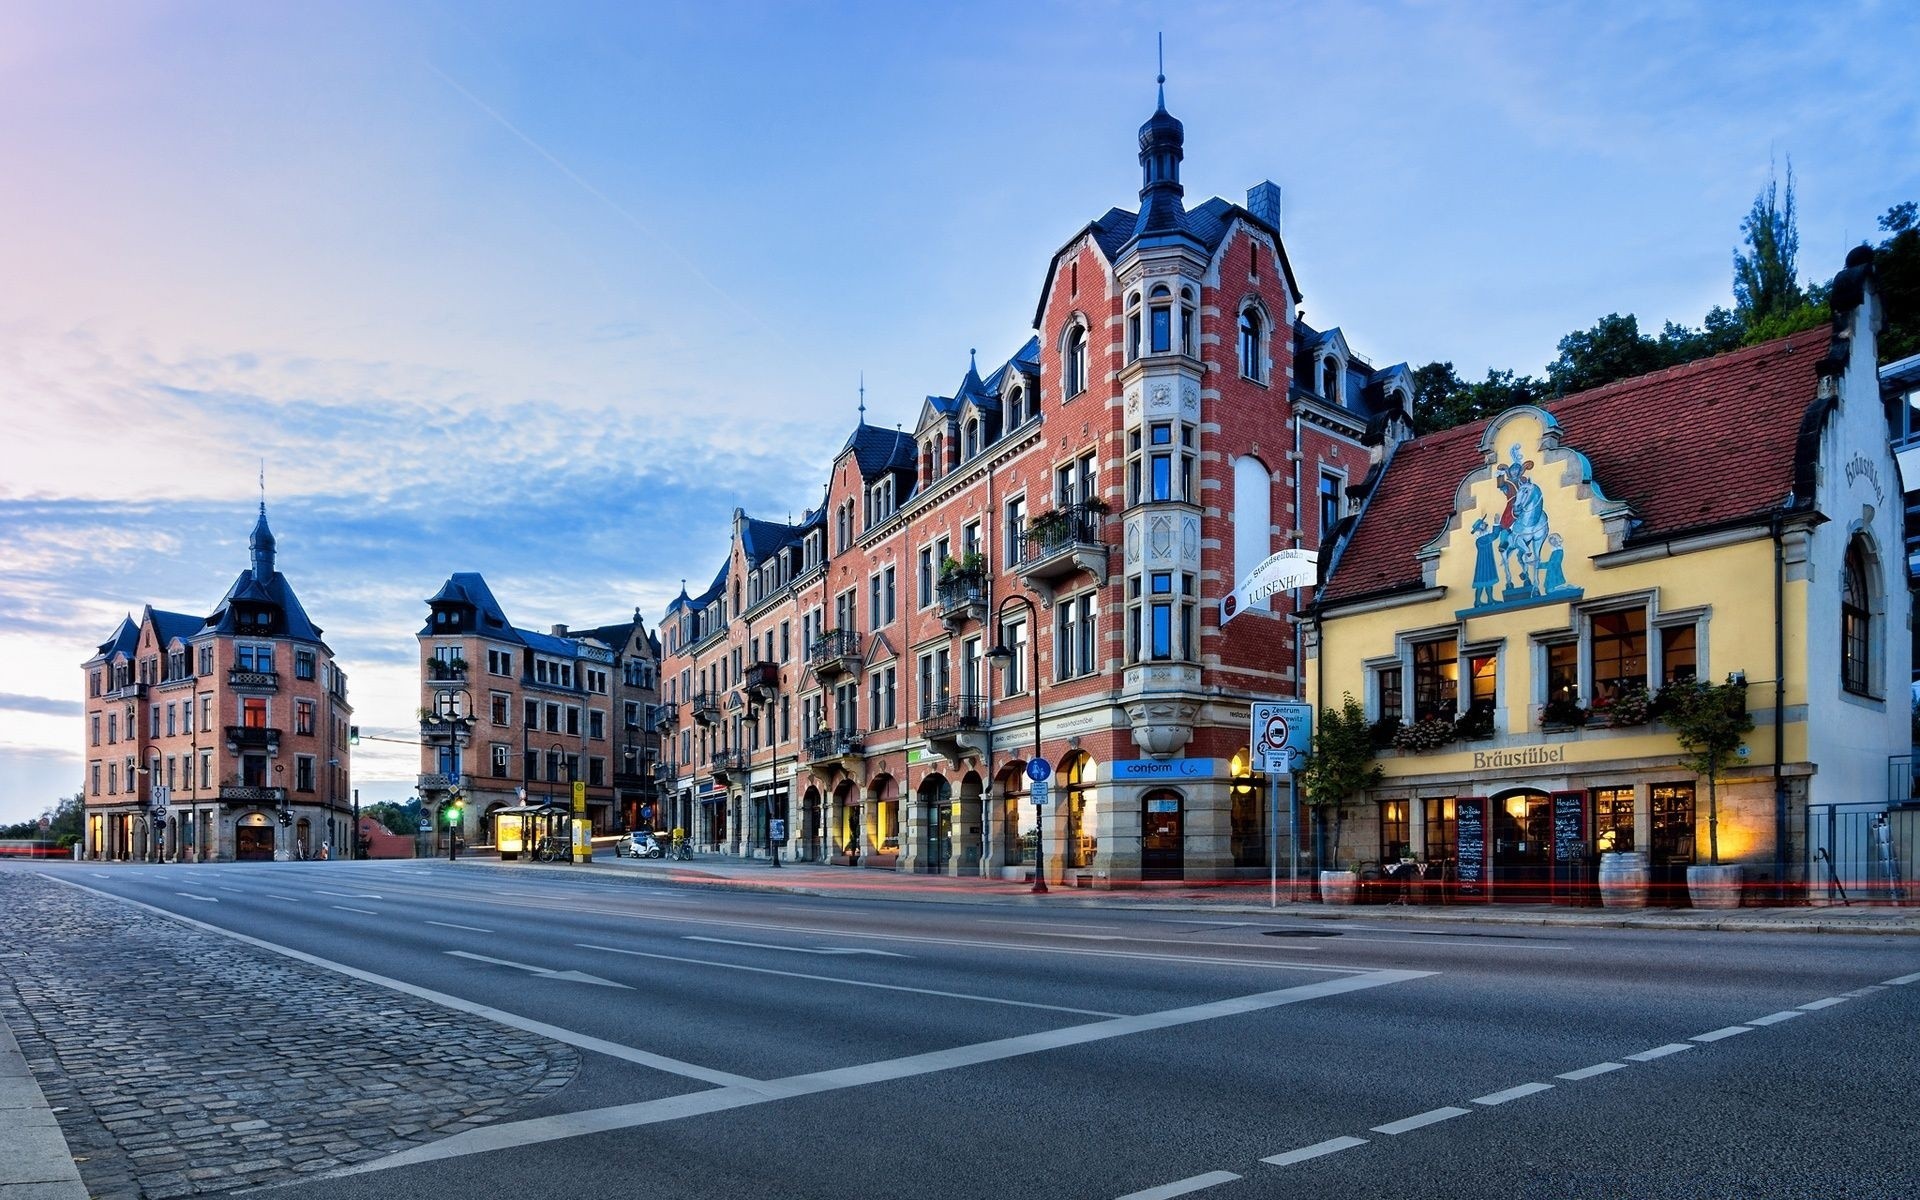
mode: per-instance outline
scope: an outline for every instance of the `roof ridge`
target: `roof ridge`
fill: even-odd
[[[1804,341],[1825,340],[1832,335],[1823,325],[1748,346],[1743,346],[1711,356],[1687,361],[1553,398],[1545,406],[1558,405],[1601,395],[1630,386],[1644,386],[1690,373],[1730,366],[1761,356],[1786,344]]]

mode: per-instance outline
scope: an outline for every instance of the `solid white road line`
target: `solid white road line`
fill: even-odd
[[[1626,1064],[1613,1062],[1605,1062],[1557,1075],[1558,1079],[1573,1081],[1582,1080],[1625,1068]]]
[[[1633,1062],[1647,1062],[1673,1054],[1693,1049],[1691,1044],[1670,1043],[1665,1045],[1624,1057]]]
[[[933,989],[848,979],[648,952],[583,943],[575,943],[581,948],[645,958],[852,986],[911,993],[1100,1017],[1116,1017],[1122,1014]]]
[[[1167,1200],[1218,1185],[1238,1180],[1242,1176],[1226,1171],[1215,1171],[1139,1191],[1133,1192],[1119,1198],[1119,1200]]]
[[[223,936],[298,961],[531,1034],[665,1072],[719,1085],[720,1089],[760,1086],[751,1078],[688,1063],[526,1017],[432,989],[360,969],[173,912],[157,906],[47,875],[72,887],[125,903],[204,931]]]
[[[597,1133],[615,1131],[774,1101],[918,1076],[1198,1022],[1259,1011],[1432,976],[1429,971],[1382,970],[1187,1007],[1113,1019],[769,1081],[745,1083],[677,1097],[491,1125],[462,1132],[432,1143],[331,1173],[328,1177],[358,1174]]]
[[[332,896],[342,898],[357,898],[377,900],[383,899],[382,895],[369,893],[348,893],[319,889],[315,889],[315,894]]]
[[[1902,986],[1918,982],[1920,982],[1920,973],[1914,973],[1884,981],[1885,984],[1891,986]]]
[[[1372,1128],[1373,1132],[1391,1135],[1398,1135],[1440,1122],[1469,1114],[1471,1110],[1452,1106],[1444,1106],[1432,1110]]]
[[[218,899],[214,897],[194,894],[185,892],[176,892],[175,894],[181,896],[207,902],[219,903]]]
[[[1693,1036],[1690,1040],[1695,1042],[1710,1043],[1753,1031],[1750,1026],[1742,1025],[1736,1025],[1719,1029],[1700,1035]]]
[[[1263,1158],[1262,1162],[1277,1166],[1286,1166],[1367,1144],[1367,1139],[1347,1136],[1330,1139],[1288,1152]]]
[[[633,990],[630,986],[571,969],[564,970],[549,968],[458,950],[445,951],[448,955],[517,969],[546,978],[567,981],[587,983],[624,990]]]
[[[366,915],[379,915],[376,911],[357,908],[347,906],[333,905],[334,909]]]
[[[1802,1012],[1790,1010],[1784,1010],[1745,1022],[1754,1026],[1770,1026],[1807,1015]]]
[[[1846,1002],[1846,997],[1828,997],[1798,1006],[1801,1010],[1810,1011],[1815,1011],[1838,1005]]]
[[[1554,1085],[1536,1082],[1530,1082],[1481,1097],[1474,1098],[1471,1103],[1484,1106],[1494,1106],[1527,1096],[1552,1089]]]
[[[475,932],[490,934],[494,932],[493,930],[467,925],[428,920],[424,924]]]
[[[810,948],[778,945],[692,935],[685,935],[683,940],[745,947],[770,950],[835,956],[858,955],[868,955],[907,958],[911,956],[894,952],[871,949],[839,948]]]

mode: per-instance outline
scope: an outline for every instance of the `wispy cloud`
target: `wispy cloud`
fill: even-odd
[[[59,700],[41,696],[0,692],[0,710],[63,717],[78,717],[84,712],[84,706],[77,700]]]

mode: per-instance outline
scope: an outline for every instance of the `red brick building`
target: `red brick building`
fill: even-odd
[[[250,539],[251,559],[212,614],[205,618],[145,608],[137,623],[130,615],[85,664],[85,854],[91,858],[193,861],[267,860],[318,854],[324,845],[340,856],[352,829],[347,679],[275,562],[276,546],[263,505]]]
[[[1027,766],[1037,750],[1054,772],[1041,841],[1048,877],[1114,887],[1149,877],[1215,879],[1265,871],[1268,849],[1265,790],[1247,762],[1249,701],[1296,695],[1295,642],[1285,597],[1245,607],[1222,625],[1222,600],[1275,550],[1316,547],[1345,513],[1346,489],[1367,475],[1366,427],[1408,419],[1414,388],[1404,365],[1378,371],[1352,354],[1339,330],[1315,331],[1298,316],[1301,294],[1279,234],[1279,188],[1262,182],[1241,206],[1216,198],[1188,209],[1179,178],[1184,130],[1162,105],[1140,130],[1140,208],[1111,210],[1073,233],[1045,267],[1030,341],[984,377],[971,362],[953,395],[927,397],[909,434],[859,422],[832,465],[823,504],[789,525],[735,514],[729,555],[707,590],[670,603],[662,632],[663,756],[671,761],[679,813],[702,846],[764,855],[775,820],[784,823],[783,853],[807,859],[951,874],[1026,872],[1033,860]],[[1004,642],[1011,663],[996,673],[988,653]]]

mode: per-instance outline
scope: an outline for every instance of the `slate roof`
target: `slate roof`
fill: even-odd
[[[1606,497],[1629,504],[1637,520],[1628,545],[1761,519],[1785,505],[1795,485],[1797,431],[1818,390],[1817,370],[1832,333],[1824,327],[1555,400],[1541,406],[1558,421],[1564,445],[1588,456],[1594,482]],[[1438,535],[1451,517],[1458,484],[1485,462],[1479,444],[1490,418],[1406,441],[1394,450],[1318,596],[1321,605],[1422,587],[1424,574],[1416,552]]]
[[[855,455],[857,466],[863,478],[870,479],[887,470],[917,470],[917,454],[912,436],[902,431],[874,426],[862,422],[856,427],[840,454],[851,450]]]
[[[130,614],[126,615],[110,637],[98,646],[96,658],[109,658],[117,654],[124,654],[131,657],[137,649],[139,631]]]
[[[152,620],[162,647],[169,645],[176,640],[187,641],[203,630],[207,624],[206,618],[149,608],[148,613]]]
[[[236,600],[261,602],[275,605],[281,609],[285,618],[285,636],[298,640],[321,643],[321,629],[312,623],[284,575],[275,570],[266,580],[258,579],[250,568],[241,572],[206,624],[216,632],[224,634],[239,634],[232,612],[232,602]]]
[[[473,572],[456,572],[450,576],[439,592],[429,599],[428,603],[450,602],[468,604],[476,608],[480,633],[513,641],[519,632],[506,617],[503,609],[480,574]],[[420,630],[423,635],[431,634],[433,630],[430,622]]]

